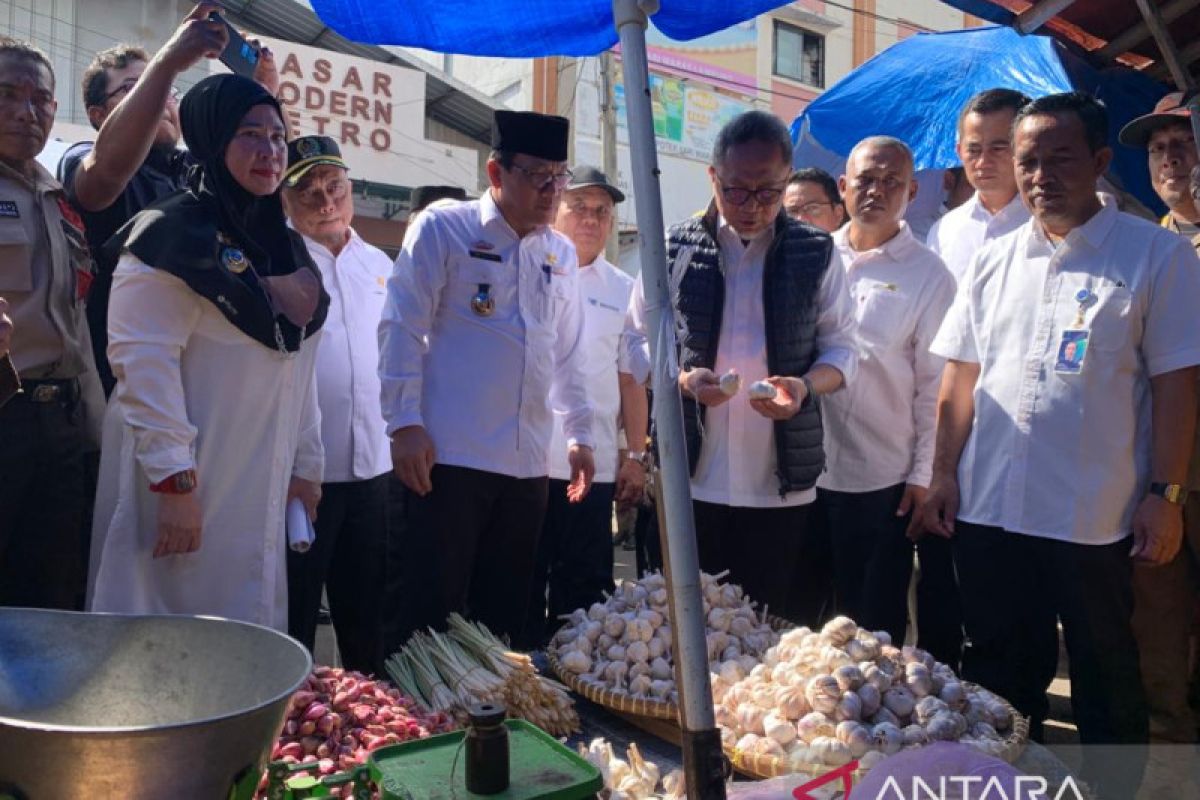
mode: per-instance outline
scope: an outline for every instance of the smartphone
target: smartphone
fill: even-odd
[[[222,22],[226,27],[228,34],[228,42],[220,56],[220,61],[236,74],[249,78],[253,78],[259,59],[259,50],[249,43],[222,15],[214,11],[209,16],[209,20]]]
[[[21,391],[21,383],[10,356],[6,353],[0,360],[0,408],[4,405],[14,396]]]

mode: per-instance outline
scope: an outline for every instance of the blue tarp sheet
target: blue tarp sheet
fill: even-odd
[[[882,134],[895,136],[912,146],[918,170],[947,168],[959,164],[955,151],[957,113],[972,95],[987,88],[1011,87],[1034,97],[1076,88],[1089,91],[1106,103],[1110,119],[1110,137],[1115,153],[1113,172],[1119,184],[1150,208],[1162,208],[1149,183],[1145,151],[1126,148],[1115,143],[1118,130],[1131,119],[1147,112],[1169,88],[1125,67],[1098,69],[1050,37],[1034,35],[1023,36],[1009,27],[988,27],[961,31],[919,34],[894,45],[858,67],[816,99],[792,125],[793,138],[799,144],[798,160],[802,160],[806,140],[843,157],[864,136]]]
[[[382,0],[311,0],[312,7],[322,20],[350,40],[367,43],[413,46],[441,52],[506,57],[534,57],[552,55],[586,56],[605,51],[618,42],[610,0],[519,0],[404,0],[389,2]],[[651,18],[655,27],[674,40],[690,40],[730,26],[786,3],[782,0],[661,0],[661,10]]]

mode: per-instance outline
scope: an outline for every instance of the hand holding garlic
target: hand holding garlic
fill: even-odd
[[[681,391],[703,405],[711,407],[717,406],[729,400],[731,396],[723,391],[721,385],[721,380],[711,369],[703,368],[680,371],[679,384]]]
[[[749,393],[751,407],[764,417],[776,421],[786,421],[798,413],[807,393],[805,386],[798,378],[773,376],[751,385]],[[776,390],[773,396],[768,396],[763,384]]]

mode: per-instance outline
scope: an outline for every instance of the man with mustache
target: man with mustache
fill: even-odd
[[[1058,659],[1057,623],[1061,621],[1071,668],[1072,702],[1082,744],[1144,744],[1148,739],[1148,720],[1132,626],[1134,563],[1165,564],[1180,548],[1187,465],[1196,418],[1196,365],[1200,363],[1200,320],[1193,307],[1200,290],[1200,259],[1180,237],[1101,202],[1095,190],[1111,159],[1106,109],[1090,95],[1074,92],[1038,98],[1015,114],[1013,156],[1018,187],[1033,219],[1013,232],[988,244],[973,258],[931,351],[948,359],[940,388],[933,478],[922,516],[927,530],[953,540],[968,641],[962,674],[1007,698],[1031,720],[1031,736],[1040,741]],[[1105,796],[1132,797],[1142,776],[1135,763],[1106,759],[1085,747],[1083,776]],[[1075,361],[1058,364],[1068,342],[1078,342]],[[997,602],[998,581],[1003,581],[1005,598]]]
[[[486,168],[491,188],[478,200],[429,206],[409,228],[393,271],[380,329],[382,401],[395,472],[408,489],[401,604],[399,641],[387,642],[389,652],[408,635],[427,626],[444,627],[449,612],[465,612],[519,645],[527,609],[540,529],[548,502],[548,470],[554,411],[561,410],[570,477],[566,494],[573,503],[586,497],[594,474],[592,416],[584,379],[585,347],[576,250],[570,240],[550,227],[572,173],[567,167],[568,121],[563,117],[499,110],[493,118],[492,153]]]
[[[25,42],[4,38],[0,40],[0,243],[0,294],[7,302],[6,346],[25,390],[0,407],[0,606],[78,609],[83,597],[87,557],[81,532],[90,502],[86,490],[84,452],[98,447],[103,398],[95,372],[83,301],[93,272],[81,222],[68,204],[63,189],[35,159],[43,148],[56,117],[55,78],[48,56]]]
[[[1177,556],[1162,567],[1137,566],[1134,572],[1135,604],[1134,629],[1138,639],[1143,680],[1150,706],[1151,735],[1160,740],[1188,744],[1197,740],[1196,714],[1187,699],[1193,626],[1185,623],[1192,618],[1200,584],[1200,450],[1194,446],[1188,481],[1189,498],[1184,508],[1184,542]],[[1189,189],[1189,174],[1198,167],[1197,145],[1181,92],[1165,95],[1150,113],[1128,123],[1119,133],[1119,141],[1126,146],[1146,149],[1152,186],[1169,210],[1160,225],[1184,237],[1200,252],[1200,211]]]

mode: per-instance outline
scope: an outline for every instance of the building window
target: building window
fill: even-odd
[[[774,29],[774,74],[820,88],[824,88],[824,37],[794,26],[775,20]]]

